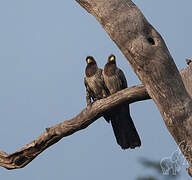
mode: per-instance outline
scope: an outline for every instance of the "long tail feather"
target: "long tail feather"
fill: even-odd
[[[111,115],[111,122],[113,129],[117,142],[121,147],[122,149],[133,148],[140,146],[141,146],[141,141],[139,136],[132,119],[129,112],[129,106],[128,104],[124,104],[120,106],[119,106],[113,110],[113,112]]]

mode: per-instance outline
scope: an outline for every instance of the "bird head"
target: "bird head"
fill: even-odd
[[[108,58],[108,59],[107,63],[116,64],[116,57],[114,55],[110,55]]]
[[[87,56],[86,60],[87,64],[96,64],[96,63],[95,59],[91,56]]]

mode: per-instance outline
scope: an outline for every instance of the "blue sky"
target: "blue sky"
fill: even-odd
[[[48,0],[35,0],[31,1],[21,0],[1,0],[0,5],[0,85],[0,117],[1,121],[0,132],[0,150],[10,153],[15,151],[41,134],[46,128],[68,119],[80,112],[86,106],[85,89],[83,83],[86,56],[91,55],[95,57],[99,66],[103,67],[106,62],[108,55],[112,53],[116,55],[118,66],[125,71],[129,86],[141,83],[118,48],[108,36],[97,21],[74,1]],[[165,157],[170,156],[177,148],[164,123],[156,106],[151,99],[144,102],[139,102],[131,105],[131,114],[143,143],[140,149],[124,151],[117,145],[110,125],[101,118],[87,128],[63,139],[58,143],[45,151],[23,169],[9,171],[0,167],[0,179],[13,180],[27,179],[35,180],[69,179],[67,180],[82,179],[87,180],[108,179],[112,180],[121,179],[134,179],[138,176],[150,174],[150,171],[142,167],[137,160],[143,157],[158,161]],[[146,1],[134,0],[149,21],[162,35],[179,69],[186,67],[185,58],[191,58],[192,27],[191,23],[192,15],[191,10],[192,0],[178,1],[171,0],[165,1],[144,0]],[[181,180],[190,178],[183,167]]]

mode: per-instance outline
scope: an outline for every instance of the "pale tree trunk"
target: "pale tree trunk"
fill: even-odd
[[[168,50],[164,41],[158,32],[154,29],[134,3],[130,0],[75,0],[96,18],[111,38],[117,45],[125,56],[140,79],[145,86],[147,91],[158,107],[168,129],[178,145],[182,144],[181,149],[191,167],[192,161],[192,151],[186,152],[185,146],[192,147],[192,100],[185,88],[178,70]]]
[[[57,142],[64,137],[72,134],[77,131],[85,128],[97,119],[102,116],[105,111],[121,103],[126,101],[130,103],[147,99],[152,98],[156,104],[162,116],[169,131],[185,156],[190,165],[188,171],[191,175],[192,153],[189,147],[192,147],[192,101],[190,95],[192,95],[192,89],[190,85],[192,82],[191,67],[189,67],[184,70],[180,74],[167,48],[165,43],[159,33],[151,26],[137,7],[131,0],[75,0],[96,18],[112,39],[117,45],[125,56],[140,79],[143,84],[138,86],[125,89],[107,98],[97,101],[90,107],[85,108],[82,112],[72,119],[61,123],[53,127],[47,129],[46,132],[30,143],[14,153],[8,155],[8,154],[0,151],[0,165],[9,169],[22,168],[34,159],[38,155],[47,148]],[[183,78],[182,82],[181,74]]]

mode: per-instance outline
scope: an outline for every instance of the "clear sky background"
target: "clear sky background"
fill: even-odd
[[[60,122],[71,118],[81,111],[86,105],[85,90],[83,82],[86,56],[91,55],[95,57],[100,67],[104,66],[108,56],[112,53],[116,55],[118,66],[124,70],[130,87],[140,83],[138,79],[125,58],[117,47],[108,36],[97,21],[73,0],[57,0],[53,1],[49,0],[0,0],[0,117],[1,121],[0,132],[0,150],[12,153],[38,136],[48,127]],[[134,179],[139,176],[146,175],[152,172],[142,167],[138,161],[141,156],[158,161],[165,157],[170,156],[177,148],[164,123],[156,106],[152,100],[140,102],[131,105],[131,113],[142,141],[141,149],[123,151],[117,145],[110,125],[101,118],[87,128],[63,139],[59,142],[45,151],[23,169],[9,171],[0,167],[0,180],[18,180],[22,179],[35,180],[45,180],[62,179],[73,180],[77,179],[89,180],[108,179],[112,180],[123,179]],[[149,0],[134,0],[149,21],[162,35],[179,69],[186,67],[185,58],[192,58],[192,43],[192,26],[191,22],[192,16],[192,0],[179,1],[173,0],[163,0],[159,1]],[[181,180],[190,178],[183,167]]]

